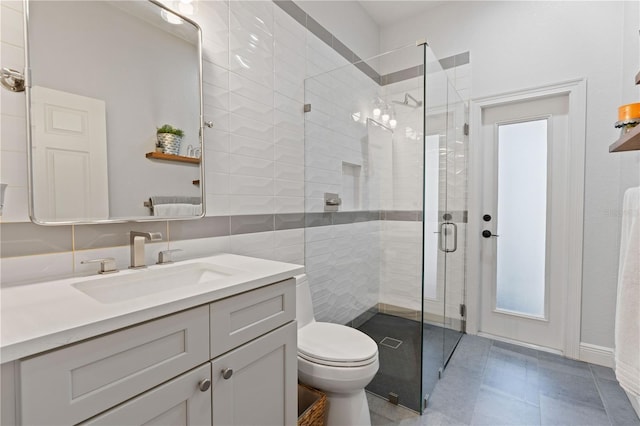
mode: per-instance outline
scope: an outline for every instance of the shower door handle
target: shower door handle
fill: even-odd
[[[457,251],[457,224],[450,222],[444,222],[440,224],[440,229],[438,238],[439,240],[439,249],[446,253],[451,253]],[[447,243],[447,238],[443,238],[444,234],[446,237],[446,230],[449,229],[444,227],[451,226],[453,230],[453,248],[449,250]],[[444,240],[445,244],[443,247],[443,241]]]

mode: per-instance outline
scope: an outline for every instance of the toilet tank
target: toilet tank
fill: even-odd
[[[306,274],[295,276],[296,284],[296,316],[298,327],[299,329],[315,321],[309,284]]]

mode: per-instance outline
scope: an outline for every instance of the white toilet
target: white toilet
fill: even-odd
[[[370,426],[371,422],[364,387],[372,380],[379,368],[377,344],[367,335],[355,329],[342,325],[315,321],[309,286],[306,275],[298,275],[296,279],[296,286],[298,333],[298,373],[299,381],[326,393],[328,402],[326,426]]]

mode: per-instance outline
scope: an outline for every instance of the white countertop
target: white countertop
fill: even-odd
[[[108,275],[72,278],[11,287],[0,290],[0,363],[8,362],[162,316],[207,303],[287,279],[304,272],[304,266],[228,254],[219,255],[177,262],[172,265],[185,265],[191,263],[206,263],[242,271],[236,274],[216,280],[211,285],[203,284],[182,287],[114,303],[101,303],[72,286],[80,282],[141,273],[133,270],[124,270]],[[159,270],[169,265],[153,265],[146,270]]]

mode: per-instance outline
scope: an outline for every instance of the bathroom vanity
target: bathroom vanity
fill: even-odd
[[[45,425],[182,424],[199,425],[296,424],[297,371],[296,356],[295,283],[292,277],[304,271],[302,266],[232,255],[219,255],[167,265],[158,265],[142,271],[123,271],[107,276],[82,277],[2,289],[2,424]],[[162,276],[171,276],[176,272],[188,285],[163,287]]]

